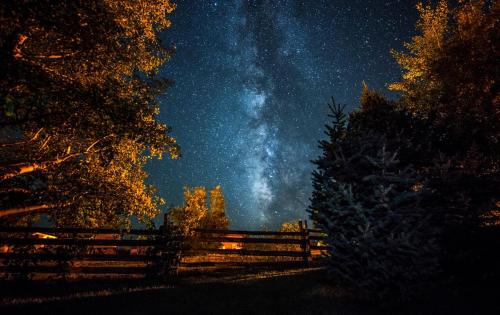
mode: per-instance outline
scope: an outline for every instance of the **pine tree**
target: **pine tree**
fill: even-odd
[[[385,111],[391,104],[381,98],[364,94],[363,109],[348,118],[343,112],[343,107],[335,104],[330,105],[333,124],[326,126],[328,139],[319,143],[323,153],[315,162],[317,168],[313,175],[314,189],[309,213],[315,224],[327,233],[329,273],[336,283],[343,285],[359,294],[371,298],[395,293],[408,294],[408,289],[434,276],[438,268],[436,239],[438,231],[430,222],[431,216],[419,205],[427,193],[425,180],[409,165],[405,165],[398,158],[398,148],[409,146],[402,144],[407,140],[396,137],[392,138],[368,126],[375,124],[377,120],[374,112],[378,110]],[[386,105],[369,104],[370,99]],[[368,124],[372,118],[376,119]]]

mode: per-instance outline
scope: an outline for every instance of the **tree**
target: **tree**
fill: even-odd
[[[499,1],[460,1],[453,7],[443,0],[435,6],[419,4],[420,18],[417,27],[419,34],[406,44],[407,52],[394,54],[404,73],[400,82],[389,86],[403,93],[400,100],[391,102],[364,86],[359,109],[346,116],[341,107],[332,106],[333,123],[327,127],[327,140],[319,142],[323,153],[315,162],[317,169],[313,175],[314,188],[310,211],[312,219],[328,234],[330,273],[337,282],[354,291],[371,297],[388,293],[403,293],[414,285],[428,286],[437,280],[452,282],[480,281],[498,276],[499,255],[495,249],[499,240],[498,222],[500,187],[500,141],[500,113],[498,109],[498,24]]]
[[[436,7],[419,5],[420,18],[417,27],[418,34],[408,44],[405,52],[395,53],[396,60],[405,72],[400,82],[389,86],[393,89],[402,92],[401,106],[407,109],[420,118],[428,120],[428,142],[432,148],[427,155],[426,177],[430,179],[430,188],[433,192],[432,207],[444,209],[449,213],[446,219],[446,242],[448,269],[454,269],[455,274],[472,274],[470,278],[479,278],[499,272],[483,266],[478,268],[478,257],[484,257],[483,263],[490,265],[494,258],[499,263],[499,257],[492,256],[494,244],[498,241],[484,226],[489,224],[483,219],[489,217],[494,219],[500,208],[500,142],[498,138],[500,131],[499,91],[498,86],[500,33],[497,28],[500,15],[500,5],[499,1],[476,0],[460,1],[454,6],[447,5],[447,1],[441,0]],[[475,261],[476,265],[466,265],[466,261]]]
[[[4,74],[0,80],[0,198],[1,202],[0,215],[23,214],[39,211],[46,214],[58,224],[86,225],[107,225],[126,224],[132,214],[144,220],[157,214],[162,200],[156,196],[153,187],[143,184],[147,174],[141,169],[148,159],[161,157],[166,152],[176,159],[179,151],[174,138],[168,135],[169,127],[157,121],[158,108],[157,97],[169,83],[156,75],[158,67],[167,60],[171,51],[158,42],[157,33],[171,24],[165,16],[175,8],[169,1],[126,1],[104,0],[82,1],[48,1],[25,1],[21,4],[11,1],[0,3],[0,72]],[[7,220],[17,221],[19,215]]]
[[[227,229],[229,222],[225,212],[225,203],[220,184],[210,191],[210,209],[207,205],[207,196],[205,187],[184,187],[184,204],[180,206],[170,208],[168,212],[170,219],[174,225],[178,227],[182,235],[189,237],[194,236],[194,229]]]
[[[434,276],[438,266],[436,241],[438,234],[431,223],[432,216],[420,205],[426,194],[426,183],[412,167],[399,159],[399,151],[412,146],[405,144],[406,139],[395,135],[403,133],[396,131],[397,127],[393,125],[394,137],[389,137],[390,129],[386,135],[374,127],[381,116],[377,111],[386,112],[392,108],[392,117],[407,117],[379,95],[366,89],[362,98],[362,109],[347,117],[343,112],[343,107],[335,104],[330,105],[333,121],[331,125],[326,126],[328,139],[319,143],[323,153],[315,162],[317,169],[313,174],[314,189],[309,212],[316,225],[327,233],[329,273],[335,282],[344,286],[359,295],[371,298],[395,293],[407,294],[418,285]]]
[[[476,0],[460,1],[456,6],[449,6],[445,0],[440,0],[436,6],[418,4],[419,16],[417,27],[418,34],[409,43],[405,43],[406,51],[392,53],[404,72],[402,81],[388,85],[391,89],[402,92],[403,99],[401,105],[418,115],[431,119],[441,135],[441,141],[437,144],[442,152],[448,155],[456,155],[456,159],[463,161],[472,146],[476,146],[484,155],[491,167],[495,167],[500,150],[500,146],[496,136],[500,133],[500,113],[498,109],[500,98],[498,86],[498,74],[500,70],[498,62],[500,37],[497,24],[500,17],[500,5],[498,1]]]
[[[393,55],[398,63],[404,71],[401,82],[393,83],[389,85],[390,89],[403,92],[412,103],[412,108],[417,111],[420,107],[429,106],[428,101],[433,99],[439,92],[442,87],[442,82],[433,76],[430,71],[433,65],[433,61],[443,54],[443,48],[448,29],[449,17],[450,10],[446,1],[440,0],[434,9],[431,4],[425,5],[421,3],[417,3],[417,9],[419,13],[419,20],[417,24],[417,28],[421,34],[414,36],[411,43],[405,43],[404,46],[410,52],[408,54],[392,51]]]
[[[193,187],[195,188],[184,187],[184,205],[170,208],[168,212],[171,221],[179,230],[182,235],[186,237],[190,237],[194,235],[194,229],[200,228],[203,221],[207,214],[208,210],[206,203],[206,191],[204,187]]]
[[[226,215],[225,210],[225,202],[221,187],[222,186],[218,185],[210,191],[210,208],[207,217],[207,221],[204,226],[204,228],[211,229],[227,229],[229,225],[229,221]]]

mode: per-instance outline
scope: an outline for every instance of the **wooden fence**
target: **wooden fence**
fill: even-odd
[[[64,276],[70,274],[133,274],[146,275],[161,274],[164,270],[165,257],[168,253],[166,239],[160,230],[131,230],[63,228],[29,227],[0,227],[0,273],[14,275],[51,274],[59,274]]]
[[[283,268],[301,266],[308,266],[316,264],[317,260],[327,248],[322,242],[327,238],[319,230],[308,229],[306,221],[299,221],[299,231],[290,232],[274,231],[219,230],[196,230],[195,242],[199,244],[183,252],[183,257],[180,266],[184,268],[195,267],[230,267],[230,266]],[[235,248],[227,248],[226,244],[236,244]]]
[[[58,274],[62,276],[80,274],[109,275],[113,274],[126,275],[156,276],[165,274],[172,266],[187,269],[215,266],[230,267],[262,267],[283,268],[295,266],[308,266],[314,263],[314,258],[319,256],[327,247],[319,243],[326,238],[317,230],[307,229],[307,223],[299,222],[300,231],[296,232],[223,230],[196,230],[193,238],[181,240],[172,238],[160,229],[150,230],[136,230],[31,227],[0,227],[0,274],[8,275]],[[178,250],[172,250],[172,246],[177,246]]]

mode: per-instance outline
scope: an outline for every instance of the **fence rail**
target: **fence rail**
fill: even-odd
[[[157,229],[152,230],[132,229],[128,230],[124,229],[118,229],[76,228],[64,228],[42,227],[5,227],[0,226],[0,233],[35,233],[60,234],[111,234],[126,235],[124,234],[133,235],[161,235],[161,230]]]
[[[33,259],[39,261],[58,261],[68,259],[76,259],[79,261],[128,261],[135,262],[139,261],[143,262],[152,261],[157,261],[162,257],[158,255],[140,255],[106,254],[89,254],[77,255],[50,253],[0,253],[0,260],[4,260],[15,259],[24,260]]]
[[[252,256],[262,256],[267,257],[265,256],[290,257],[303,257],[304,253],[300,251],[281,251],[259,250],[232,249],[197,249],[185,252],[188,256],[189,254],[194,255],[202,252],[229,255]]]
[[[133,274],[150,275],[166,269],[164,256],[168,254],[168,241],[172,241],[171,237],[167,240],[162,229],[147,230],[133,229],[126,230],[112,229],[32,227],[0,227],[0,274],[32,273],[37,274],[53,273],[92,274]],[[320,230],[307,229],[307,222],[299,221],[299,231],[265,231],[197,229],[194,238],[183,239],[182,254],[178,267],[183,268],[197,268],[207,266],[269,267],[284,268],[288,266],[309,265],[315,255],[328,249],[320,242],[326,240]],[[211,255],[224,258],[220,261],[202,261]],[[228,258],[239,257],[240,261],[229,261]]]
[[[199,229],[195,229],[194,231],[199,233],[202,234],[214,234],[225,235],[229,234],[246,235],[261,236],[259,235],[272,236],[300,236],[304,233],[300,232],[293,232],[271,231],[260,231],[238,230],[221,230]]]
[[[0,272],[13,273],[39,273],[62,274],[72,273],[95,274],[149,274],[153,271],[151,267],[137,267],[135,266],[131,267],[115,266],[111,267],[101,266],[70,267],[50,266],[39,265],[37,266],[0,266]]]
[[[154,246],[162,244],[161,240],[138,240],[118,239],[114,240],[104,239],[94,239],[72,238],[61,239],[37,238],[0,238],[0,244],[23,245],[53,245],[76,246],[146,246]]]
[[[242,243],[265,244],[303,244],[305,240],[299,239],[292,239],[270,238],[246,238],[224,237],[200,237],[199,240],[206,242],[213,242]]]
[[[291,268],[303,267],[304,265],[302,261],[272,261],[270,262],[182,262],[181,267],[191,268],[206,267],[216,267],[229,268],[233,267],[256,268],[276,268],[280,269]]]

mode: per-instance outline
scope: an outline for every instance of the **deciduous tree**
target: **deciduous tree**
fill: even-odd
[[[178,156],[178,148],[173,137],[168,135],[168,127],[156,119],[159,109],[157,97],[169,83],[156,75],[159,66],[167,60],[171,50],[162,46],[158,39],[157,33],[170,25],[167,15],[175,8],[169,1],[128,1],[98,0],[86,1],[8,1],[0,3],[0,73],[0,111],[0,215],[23,214],[39,211],[46,214],[59,224],[94,225],[126,223],[131,214],[148,219],[159,212],[158,205],[161,201],[150,186],[143,184],[146,175],[142,168],[149,158],[161,158],[165,151],[174,158]]]

